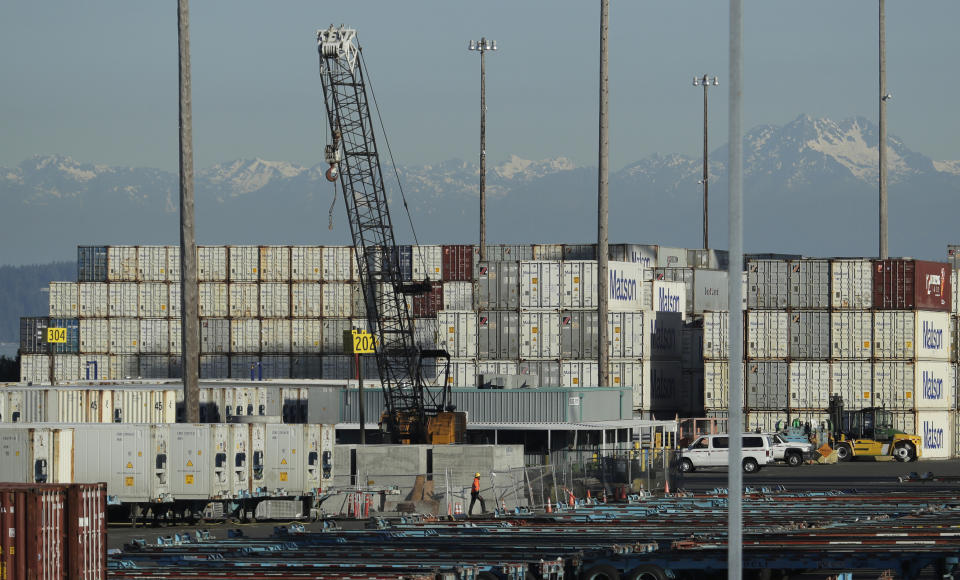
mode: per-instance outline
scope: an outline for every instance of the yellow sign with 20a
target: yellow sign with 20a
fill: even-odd
[[[47,343],[67,343],[67,329],[60,327],[47,327]]]
[[[358,354],[373,353],[375,352],[375,341],[373,335],[365,331],[357,330],[352,331],[353,352]]]

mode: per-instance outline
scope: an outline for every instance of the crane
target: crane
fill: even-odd
[[[380,423],[397,443],[448,443],[461,442],[465,433],[465,413],[455,413],[450,401],[450,390],[446,380],[439,392],[425,388],[423,364],[438,357],[450,357],[445,351],[419,350],[414,339],[412,318],[407,306],[407,297],[429,291],[429,282],[403,281],[381,168],[356,30],[332,25],[316,32],[324,99],[332,142],[325,147],[325,161],[330,165],[325,177],[332,182],[339,180],[345,202],[366,308],[366,320],[375,340],[375,355],[386,408]]]

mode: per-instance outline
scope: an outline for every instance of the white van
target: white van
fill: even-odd
[[[729,436],[725,434],[701,435],[686,449],[681,452],[680,467],[681,472],[691,472],[697,469],[707,467],[727,467],[729,463]],[[755,473],[764,465],[774,462],[774,456],[769,436],[764,434],[746,433],[742,435],[742,468],[745,473]]]

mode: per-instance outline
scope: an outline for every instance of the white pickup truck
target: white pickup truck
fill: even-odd
[[[791,466],[798,466],[813,458],[814,454],[814,445],[808,441],[787,440],[780,433],[766,433],[769,437],[774,461],[782,461]]]

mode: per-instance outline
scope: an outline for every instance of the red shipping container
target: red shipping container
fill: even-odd
[[[442,283],[432,283],[430,292],[419,294],[413,296],[412,312],[414,317],[421,318],[432,317],[436,317],[438,311],[443,309],[444,300]]]
[[[473,281],[473,272],[474,246],[470,245],[444,245],[442,248],[442,281]]]
[[[67,494],[67,536],[68,542],[67,565],[68,577],[72,580],[106,580],[107,526],[106,483],[81,483],[68,485]]]
[[[951,312],[951,266],[945,263],[916,260],[891,259],[873,261],[873,305],[876,310],[929,310]]]
[[[65,485],[17,484],[2,483],[0,487],[0,494],[7,498],[4,504],[13,504],[16,514],[16,520],[13,532],[15,544],[13,551],[6,554],[6,580],[62,580],[67,578],[66,567],[66,506],[67,494]],[[13,500],[9,499],[10,495],[16,496]],[[8,528],[6,535],[11,535]]]

